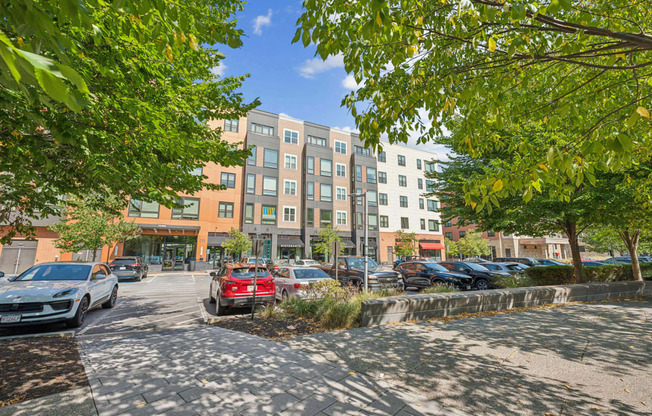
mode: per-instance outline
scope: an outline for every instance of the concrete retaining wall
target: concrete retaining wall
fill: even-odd
[[[652,281],[640,282],[630,282],[593,283],[570,285],[506,289],[496,289],[492,290],[393,297],[362,302],[362,326],[371,326],[400,321],[417,320],[457,315],[466,312],[471,313],[475,312],[496,311],[520,307],[535,306],[549,304],[556,304],[579,301],[595,301],[652,295]]]

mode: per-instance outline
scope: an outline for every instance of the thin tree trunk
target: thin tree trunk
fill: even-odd
[[[96,247],[93,251],[93,256],[92,261],[94,262],[96,261],[97,249]]]
[[[634,280],[641,281],[643,280],[637,253],[638,249],[639,240],[640,234],[640,229],[632,232],[628,229],[625,230],[618,233],[625,244],[630,255],[632,267],[633,276]]]
[[[561,223],[562,227],[567,236],[571,250],[571,253],[574,270],[575,282],[578,283],[584,283],[584,277],[583,268],[581,260],[581,255],[579,249],[579,243],[577,229],[577,224],[573,221],[568,220]]]

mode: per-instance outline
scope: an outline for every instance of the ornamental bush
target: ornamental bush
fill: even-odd
[[[575,283],[574,270],[572,266],[547,266],[545,267],[533,267],[527,268],[524,272],[525,276],[536,286],[559,285],[570,284]]]
[[[523,275],[535,286],[560,285],[577,283],[574,278],[573,266],[548,266],[546,267],[532,267],[525,270]],[[600,282],[629,281],[634,280],[632,269],[630,264],[623,264],[621,265],[606,265],[598,267],[584,267],[584,274],[586,282]],[[652,263],[642,263],[640,264],[643,277],[652,277]]]

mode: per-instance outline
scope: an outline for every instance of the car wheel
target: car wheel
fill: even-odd
[[[283,302],[287,301],[289,297],[289,296],[286,290],[283,290],[281,296]]]
[[[102,304],[102,308],[107,309],[113,308],[115,305],[117,301],[118,290],[118,286],[116,285],[115,285],[112,291],[110,298],[106,302]]]
[[[222,306],[218,296],[218,299],[216,299],[216,315],[219,316],[223,316],[226,312],[227,308],[226,306]]]
[[[69,328],[78,328],[82,326],[85,320],[86,315],[88,311],[89,305],[89,300],[88,296],[84,296],[81,300],[76,313],[74,317],[66,321],[66,326]]]
[[[481,290],[485,290],[489,289],[488,281],[484,279],[480,279],[476,281],[476,289]]]
[[[139,282],[141,281],[143,276],[142,277],[142,273],[138,275],[135,280]]]

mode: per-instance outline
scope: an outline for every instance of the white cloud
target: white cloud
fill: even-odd
[[[264,27],[268,27],[271,25],[272,9],[268,9],[268,14],[266,15],[261,15],[257,16],[254,20],[253,33],[257,35],[262,35],[262,28]]]
[[[212,73],[215,75],[222,77],[227,69],[229,67],[222,63],[219,63],[218,65],[211,68],[210,71]]]
[[[344,65],[343,59],[343,55],[339,54],[334,56],[329,56],[326,60],[316,57],[310,60],[306,60],[302,66],[298,70],[300,76],[310,79],[314,78],[318,74],[329,70],[334,68],[343,67]]]
[[[349,126],[346,126],[342,127],[333,127],[333,129],[340,130],[349,133],[358,133],[359,135],[359,131],[357,128]]]
[[[357,83],[354,76],[352,74],[348,74],[342,81],[342,86],[347,89],[350,90],[356,90],[364,86],[364,79],[361,83]]]

